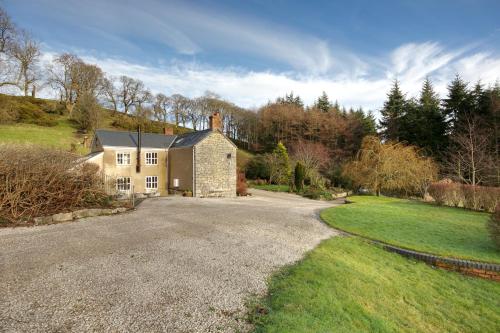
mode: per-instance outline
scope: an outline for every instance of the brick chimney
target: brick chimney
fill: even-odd
[[[212,131],[216,131],[217,130],[222,131],[222,123],[221,119],[220,114],[219,112],[214,112],[209,118],[209,127]]]
[[[164,127],[163,130],[165,136],[172,136],[174,134],[173,131],[173,127]]]

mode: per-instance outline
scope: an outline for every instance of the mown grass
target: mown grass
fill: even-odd
[[[457,208],[442,207],[420,202],[385,197],[363,196],[356,196],[349,199],[354,203],[324,210],[321,214],[322,219],[331,226],[398,246],[425,252],[447,256],[491,262],[500,262],[500,252],[495,247],[488,234],[487,225],[489,214]]]
[[[325,241],[297,264],[283,270],[272,278],[269,285],[269,296],[258,306],[252,308],[251,320],[256,326],[256,332],[397,332],[498,332],[500,328],[500,284],[433,268],[421,263],[416,263],[363,241],[356,237],[345,238],[337,237]]]

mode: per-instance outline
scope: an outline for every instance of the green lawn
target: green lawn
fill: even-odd
[[[259,185],[250,183],[249,186],[252,188],[269,191],[278,192],[289,192],[289,185],[283,185],[269,184]]]
[[[275,275],[270,281],[269,295],[253,313],[268,313],[264,315],[251,315],[256,326],[256,332],[309,332],[314,333],[329,332],[500,332],[500,283],[493,282],[432,268],[422,263],[416,263],[396,254],[388,252],[355,237],[345,238],[337,237],[326,241],[307,255],[305,259]]]
[[[58,122],[58,126],[47,127],[30,124],[21,123],[6,125],[0,125],[0,143],[25,143],[38,144],[62,149],[66,150],[70,150],[72,142],[78,146],[78,152],[82,154],[88,152],[81,146],[82,136],[77,135],[75,127],[65,118],[61,118]]]
[[[441,207],[419,202],[385,197],[363,196],[351,197],[353,203],[325,210],[321,214],[322,219],[331,226],[398,246],[415,250],[453,257],[500,263],[500,252],[495,247],[489,236],[486,224],[489,217],[488,213],[475,212],[458,208]]]

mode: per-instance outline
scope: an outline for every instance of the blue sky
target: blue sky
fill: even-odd
[[[445,93],[446,84],[457,72],[470,81],[482,80],[486,85],[500,78],[500,1],[463,0],[447,1],[313,1],[171,1],[149,0],[134,1],[122,0],[34,0],[28,1],[0,0],[18,25],[32,32],[43,44],[45,61],[63,51],[74,52],[89,62],[98,64],[110,75],[127,75],[142,79],[154,92],[179,93],[192,97],[209,90],[242,106],[255,107],[292,90],[310,103],[323,91],[346,106],[361,106],[375,110],[380,107],[393,79],[398,77],[409,96],[416,95],[425,76],[432,77],[439,92]]]

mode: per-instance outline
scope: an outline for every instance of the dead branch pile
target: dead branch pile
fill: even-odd
[[[105,192],[103,180],[96,165],[79,163],[79,157],[71,153],[59,150],[30,145],[12,145],[2,144],[0,148],[0,219],[12,223],[31,220],[33,217],[42,216],[73,210],[77,208],[107,206],[110,202],[109,197]]]

